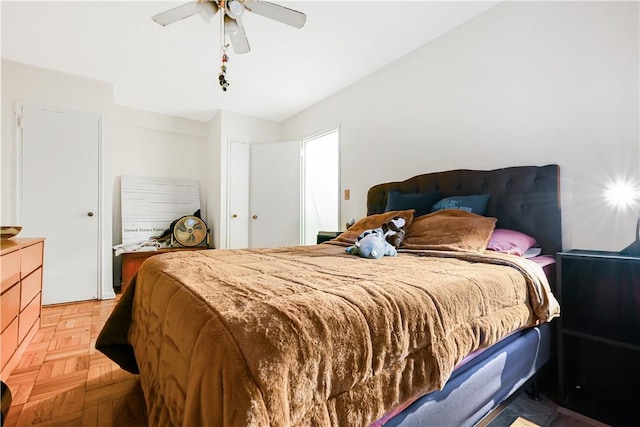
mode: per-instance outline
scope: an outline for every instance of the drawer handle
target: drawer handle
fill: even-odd
[[[86,214],[90,217],[94,216],[94,213],[90,211],[91,212],[89,212]]]

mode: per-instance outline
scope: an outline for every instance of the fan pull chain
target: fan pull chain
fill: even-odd
[[[222,48],[222,57],[221,59],[222,63],[221,67],[221,71],[218,78],[219,78],[219,83],[223,91],[227,91],[228,85],[229,87],[229,83],[226,79],[226,74],[227,68],[226,63],[227,63],[229,59],[226,53],[226,52],[228,45],[223,45]]]
[[[219,79],[219,83],[223,91],[227,91],[229,83],[226,79],[226,74],[227,68],[226,64],[229,59],[226,53],[227,47],[228,49],[228,44],[225,44],[225,30],[224,26],[225,6],[225,1],[221,0],[219,5],[221,10],[220,17],[220,32],[221,54],[221,71],[218,77]]]

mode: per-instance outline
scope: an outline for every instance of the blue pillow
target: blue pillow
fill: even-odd
[[[432,212],[447,209],[459,209],[481,215],[485,215],[487,204],[490,196],[488,193],[483,195],[457,196],[448,197],[440,200],[432,206]]]
[[[437,201],[441,199],[441,192],[421,193],[402,193],[396,190],[391,190],[388,195],[388,197],[385,212],[400,210],[415,209],[415,217],[430,213],[432,208]]]

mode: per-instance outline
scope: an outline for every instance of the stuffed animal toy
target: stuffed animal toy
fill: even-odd
[[[404,238],[405,234],[405,228],[406,222],[404,218],[396,216],[387,222],[382,225],[382,229],[385,240],[390,244],[396,248],[398,248],[402,242]]]
[[[353,255],[358,255],[363,258],[378,259],[384,256],[396,256],[397,254],[396,248],[394,247],[385,240],[382,228],[370,230],[364,231],[353,246],[346,248],[346,252]]]

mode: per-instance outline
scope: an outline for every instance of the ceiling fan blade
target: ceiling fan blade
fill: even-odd
[[[302,28],[305,24],[306,20],[306,16],[304,13],[265,1],[254,0],[245,2],[245,9],[257,14],[297,28]]]
[[[227,16],[225,16],[225,33],[229,35],[230,41],[235,53],[240,54],[248,53],[250,50],[249,44],[241,20],[238,18],[234,19]]]
[[[187,3],[157,14],[152,17],[152,20],[160,25],[165,26],[186,18],[191,16],[197,13],[197,1],[193,1],[188,3]]]

